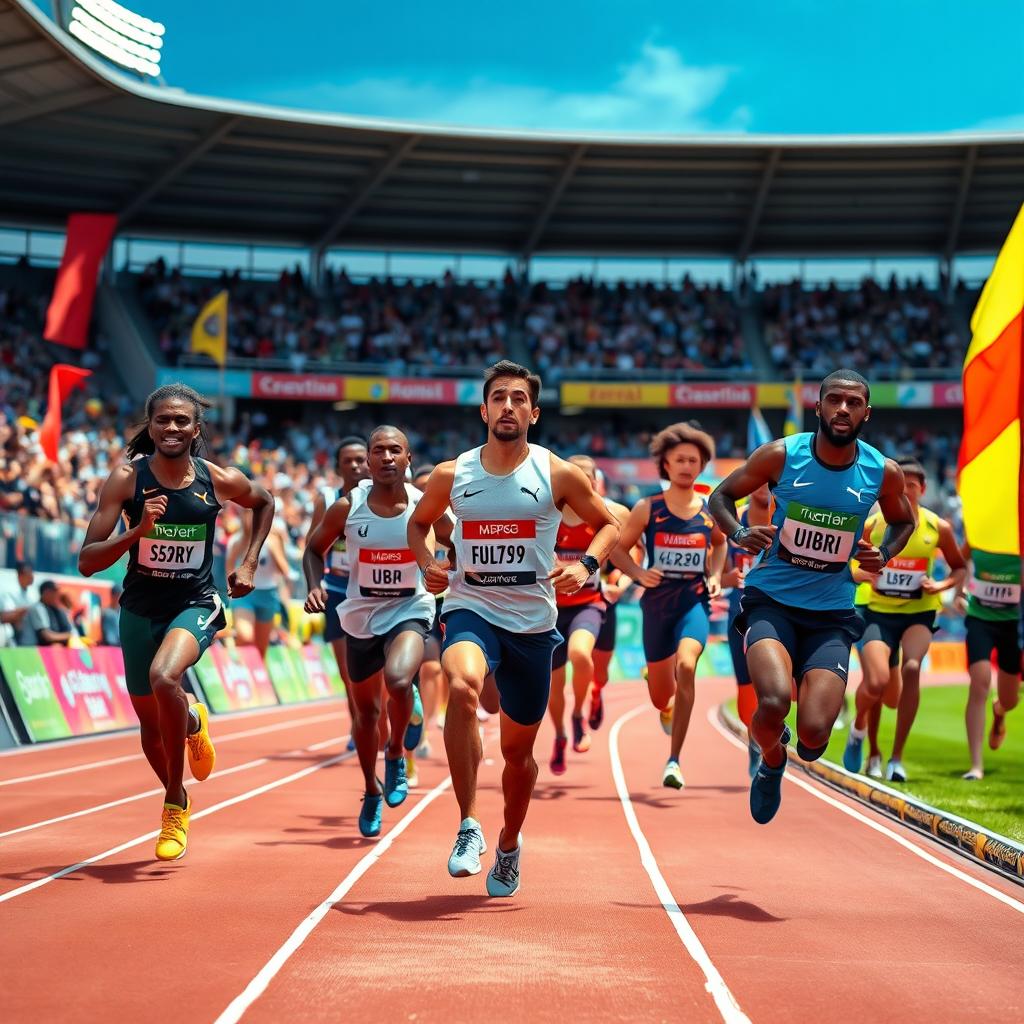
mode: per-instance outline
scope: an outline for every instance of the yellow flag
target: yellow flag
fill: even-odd
[[[212,298],[202,309],[194,322],[191,333],[191,352],[205,354],[211,357],[222,368],[226,363],[227,345],[228,293],[225,289]]]
[[[802,377],[798,376],[788,390],[789,404],[784,425],[784,436],[789,436],[803,431],[804,427],[803,386]]]

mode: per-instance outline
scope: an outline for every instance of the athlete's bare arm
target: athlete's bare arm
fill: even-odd
[[[145,501],[142,518],[138,525],[116,536],[111,536],[122,514],[123,505],[134,497],[136,473],[134,465],[122,465],[114,469],[101,488],[97,508],[90,521],[79,557],[78,566],[81,575],[90,576],[113,565],[136,543],[150,531],[167,509],[167,495],[160,495]]]
[[[308,547],[310,539],[315,529],[319,525],[325,514],[327,509],[326,499],[322,493],[318,492],[315,497],[309,526],[306,537],[306,546]]]
[[[618,520],[595,490],[589,478],[575,465],[552,455],[551,460],[551,480],[553,497],[556,507],[561,511],[566,505],[596,532],[585,554],[594,558],[601,564],[608,559],[619,537],[620,527]],[[581,562],[557,567],[549,576],[557,593],[575,594],[591,576]]]
[[[655,588],[662,582],[663,574],[659,569],[644,569],[635,559],[638,544],[649,522],[650,510],[650,499],[642,498],[633,508],[620,534],[618,544],[611,555],[611,562],[628,577],[646,588]]]
[[[711,542],[712,548],[710,558],[710,565],[707,583],[709,598],[716,598],[720,596],[723,588],[722,577],[725,566],[727,551],[726,537],[717,526],[712,533]]]
[[[455,471],[455,461],[449,461],[440,464],[432,471],[423,491],[423,496],[415,507],[408,525],[407,534],[409,546],[424,576],[426,590],[435,595],[443,593],[449,585],[450,560],[446,559],[439,561],[436,557],[436,551],[431,549],[429,541],[433,526],[445,515],[450,503]]]
[[[308,593],[304,606],[306,611],[312,613],[322,612],[326,610],[326,594],[322,585],[325,569],[324,555],[340,536],[344,533],[351,504],[349,498],[341,498],[328,508],[317,525],[309,535],[303,556],[303,567]]]
[[[899,465],[892,460],[886,458],[882,484],[878,496],[880,513],[888,525],[878,548],[872,545],[869,538],[862,537],[858,542],[857,559],[864,572],[879,574],[889,558],[896,557],[904,548],[916,529],[917,524],[913,509],[905,494],[905,483],[903,471]],[[880,548],[885,548],[888,555],[883,555]]]
[[[939,519],[938,525],[939,535],[938,546],[950,570],[950,574],[945,580],[937,581],[927,576],[922,582],[922,590],[926,593],[940,593],[946,590],[955,589],[962,589],[962,584],[966,574],[966,563],[956,540],[951,524],[946,519]]]
[[[750,553],[757,554],[771,546],[777,528],[773,524],[753,525],[743,528],[738,520],[736,505],[738,499],[748,496],[764,484],[776,484],[785,466],[785,444],[781,439],[763,445],[754,451],[745,463],[728,476],[714,491],[708,500],[709,510],[723,534]]]
[[[614,568],[602,583],[602,594],[607,602],[614,604],[634,585],[634,581],[619,569]],[[620,538],[626,527],[630,516],[630,509],[623,504],[606,499],[606,503],[619,522],[620,530]],[[642,557],[640,546],[636,545],[632,550],[635,561]]]
[[[253,579],[258,563],[260,552],[273,524],[275,509],[273,498],[263,486],[247,477],[239,470],[233,467],[226,468],[206,462],[217,497],[221,503],[228,500],[244,508],[252,510],[252,529],[248,548],[238,568],[228,575],[228,593],[233,598],[243,597],[253,590]]]

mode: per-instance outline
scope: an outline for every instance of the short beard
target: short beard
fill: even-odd
[[[179,451],[172,453],[165,452],[159,445],[155,445],[155,449],[164,458],[172,461],[178,458],[184,457],[192,455],[192,445],[190,444],[182,447]]]
[[[503,424],[495,424],[491,429],[491,433],[494,438],[500,441],[506,442],[520,440],[523,436],[524,432],[518,425],[514,426],[507,426]]]
[[[845,447],[854,443],[858,438],[864,425],[864,420],[854,426],[848,434],[844,435],[840,435],[834,432],[824,418],[819,418],[819,429],[827,441],[831,444],[837,447]]]

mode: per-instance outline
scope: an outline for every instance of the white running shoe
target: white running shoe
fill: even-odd
[[[685,782],[678,761],[673,760],[669,760],[664,768],[662,783],[664,787],[677,789],[678,790],[684,788]]]
[[[901,783],[907,782],[907,771],[900,760],[890,759],[887,764],[886,772],[885,776],[886,780]]]
[[[867,776],[877,779],[883,779],[882,761],[880,755],[873,755],[869,757],[866,772]]]
[[[520,877],[519,864],[523,843],[523,838],[521,832],[518,837],[518,844],[514,850],[507,852],[502,851],[499,846],[495,852],[495,862],[487,877],[486,886],[488,894],[493,897],[511,897],[517,892],[520,886]]]
[[[480,823],[473,818],[467,818],[462,821],[448,864],[449,873],[453,877],[466,877],[477,874],[481,871],[480,855],[487,851]]]

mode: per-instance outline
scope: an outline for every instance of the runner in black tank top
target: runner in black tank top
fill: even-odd
[[[166,790],[161,829],[156,848],[157,859],[176,860],[185,854],[191,804],[183,785],[185,746],[194,778],[202,782],[214,767],[215,753],[209,737],[206,708],[200,703],[191,709],[180,681],[185,671],[197,662],[224,623],[223,603],[212,578],[215,517],[227,499],[254,510],[253,536],[241,565],[228,578],[230,596],[239,597],[251,591],[259,553],[273,520],[274,504],[268,492],[235,469],[224,469],[195,457],[205,440],[202,415],[207,403],[190,388],[175,383],[158,389],[146,400],[146,424],[128,443],[124,452],[132,462],[116,467],[104,484],[79,557],[79,569],[86,577],[107,568],[128,552],[129,566],[121,599],[121,636],[127,686],[140,723],[143,752]],[[124,515],[129,528],[111,537]]]

